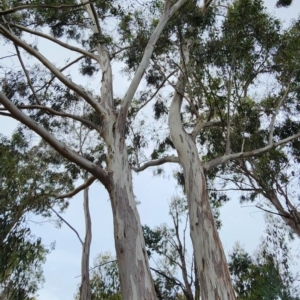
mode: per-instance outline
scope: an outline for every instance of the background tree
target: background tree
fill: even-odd
[[[67,207],[68,201],[56,200],[57,193],[64,193],[70,191],[73,187],[73,181],[72,174],[66,171],[62,172],[59,170],[62,162],[48,148],[45,144],[41,143],[35,146],[31,145],[29,140],[17,131],[10,140],[2,136],[0,142],[0,235],[1,254],[0,259],[0,287],[3,299],[31,299],[36,292],[39,286],[43,282],[42,269],[42,265],[50,249],[44,246],[41,239],[32,236],[29,223],[33,215],[38,215],[47,217],[51,216],[51,208],[57,204],[61,211]]]

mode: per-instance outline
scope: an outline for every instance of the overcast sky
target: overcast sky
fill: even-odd
[[[81,245],[76,236],[65,224],[59,230],[51,223],[36,224],[32,222],[32,229],[36,236],[41,236],[45,244],[56,242],[55,250],[47,257],[47,261],[44,266],[44,273],[46,280],[43,289],[39,291],[39,300],[59,300],[72,299],[76,291],[80,278],[74,278],[80,274]],[[139,208],[142,224],[146,224],[151,227],[170,222],[168,216],[168,202],[172,196],[181,193],[171,175],[174,167],[168,166],[165,178],[154,177],[151,170],[142,173],[138,175],[133,174],[134,182],[134,190],[137,200],[141,202]],[[230,251],[238,240],[251,253],[258,245],[264,229],[263,213],[252,207],[241,207],[238,198],[238,194],[232,194],[232,200],[221,209],[221,215],[223,226],[220,232],[221,239],[226,253]],[[90,208],[92,217],[93,235],[91,254],[91,264],[97,253],[108,251],[114,254],[114,247],[112,221],[112,215],[107,191],[97,182],[90,188]],[[82,203],[83,195],[79,194],[70,201],[70,206],[63,217],[78,230],[82,237],[84,236],[84,225]],[[274,13],[282,19],[287,26],[293,18],[297,18],[300,8],[300,1],[295,0],[290,8],[275,9],[275,0],[264,1],[270,12]],[[8,136],[15,127],[15,123],[7,118],[0,116],[0,132]],[[121,79],[121,75],[114,74],[114,81],[115,89],[121,96],[126,89],[126,82]],[[41,51],[46,51],[54,58],[59,57],[61,53],[49,48],[47,44],[40,45]],[[1,48],[1,54],[7,55],[7,48]],[[295,248],[299,248],[299,241],[295,241]],[[124,82],[124,86],[120,83]],[[33,221],[37,221],[36,217]]]

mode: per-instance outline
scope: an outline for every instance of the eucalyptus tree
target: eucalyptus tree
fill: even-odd
[[[48,1],[2,1],[0,32],[4,42],[14,46],[21,70],[5,72],[2,81],[2,90],[0,94],[1,114],[16,119],[31,129],[67,160],[84,169],[104,185],[109,194],[113,211],[115,243],[119,269],[122,295],[123,299],[156,299],[155,292],[149,268],[142,231],[134,197],[125,136],[127,116],[137,89],[149,64],[155,45],[171,17],[182,7],[186,0],[171,1],[167,0],[159,7],[155,1],[150,3],[151,7],[159,11],[160,16],[157,23],[152,27],[137,69],[125,94],[119,102],[115,101],[113,89],[113,78],[111,60],[134,44],[122,49],[122,36],[109,34],[108,22],[110,18],[122,28],[130,17],[130,12],[116,1],[82,1],[78,3],[72,0],[60,1]],[[105,144],[106,150],[106,162],[104,168],[79,154],[77,150],[60,141],[61,131],[65,118],[73,119],[94,130]],[[60,47],[80,55],[60,69],[38,49],[37,45],[28,43],[29,35],[47,40]],[[100,69],[102,76],[98,75],[99,93],[93,93],[89,90],[85,89],[73,79],[63,73],[67,68],[82,60],[81,73],[88,75]],[[69,113],[68,109],[71,103],[77,101],[87,102],[93,112],[87,118],[79,113]],[[36,64],[28,68],[19,49],[24,50],[29,57],[35,59]],[[68,133],[67,125],[63,130]]]
[[[29,223],[33,216],[36,215],[47,217],[51,216],[53,206],[58,206],[62,212],[68,205],[68,201],[56,198],[57,195],[67,193],[73,189],[73,176],[69,171],[60,172],[62,160],[54,155],[43,143],[33,146],[28,139],[17,131],[10,139],[1,136],[0,141],[0,242],[1,253],[0,258],[0,291],[2,299],[31,299],[36,292],[39,286],[43,282],[42,269],[42,265],[49,250],[42,242],[41,238],[32,237]]]
[[[157,147],[153,152],[156,161],[151,161],[134,170],[139,171],[151,166],[159,165],[168,162],[179,162],[184,173],[177,176],[184,184],[189,206],[190,230],[196,257],[196,262],[203,299],[211,299],[217,296],[221,299],[235,299],[224,253],[218,236],[209,202],[206,181],[222,174],[227,181],[238,181],[239,165],[251,166],[251,160],[264,161],[264,157],[272,157],[267,160],[270,167],[274,166],[274,161],[282,167],[291,153],[296,151],[300,134],[298,124],[298,77],[299,63],[297,59],[300,45],[287,36],[297,36],[297,25],[282,33],[280,21],[268,15],[263,5],[263,1],[234,1],[227,6],[209,10],[203,19],[195,7],[187,6],[178,13],[178,18],[174,19],[173,42],[170,47],[170,53],[163,61],[159,56],[152,59],[152,72],[147,84],[157,86],[166,81],[175,89],[169,111],[166,107],[170,98],[159,99],[154,106],[156,116],[163,115],[168,112],[170,136],[159,142]],[[297,212],[293,206],[289,206],[283,217],[293,229],[297,229]],[[267,193],[274,190],[275,181],[267,184],[259,188]],[[174,148],[179,156],[166,156],[167,151]],[[169,77],[178,69],[177,83]],[[271,168],[269,176],[277,177],[276,168]],[[269,201],[277,209],[276,202]],[[250,168],[253,175],[256,171]],[[217,18],[220,13],[223,17]],[[267,171],[263,173],[266,177]]]

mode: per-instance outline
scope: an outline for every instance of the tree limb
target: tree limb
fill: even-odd
[[[96,179],[96,177],[95,176],[91,176],[81,185],[76,188],[72,191],[68,193],[61,195],[55,198],[58,199],[70,198],[74,196],[83,190],[91,185]]]
[[[271,144],[273,143],[273,139],[274,129],[276,118],[281,105],[286,98],[289,92],[291,82],[289,82],[289,83],[286,90],[284,94],[280,100],[273,114],[270,125],[269,140],[269,144]]]
[[[33,5],[35,4],[29,5],[24,5],[13,7],[13,8],[2,11],[0,11],[0,15],[5,15],[16,12],[17,11],[28,9],[33,9],[37,8],[41,9],[45,8],[56,9],[73,8],[77,8],[85,5],[92,2],[93,1],[89,1],[81,4],[71,5],[62,4],[57,6],[44,4],[45,5]]]
[[[73,162],[95,176],[107,189],[110,185],[110,181],[107,172],[100,167],[91,162],[85,158],[79,155],[57,139],[50,133],[46,129],[39,125],[35,122],[28,116],[21,112],[0,90],[0,103],[12,114],[13,118],[19,121],[28,127],[35,132],[42,138],[52,147],[59,153],[64,157]]]
[[[36,101],[40,106],[41,104],[41,103],[37,94],[33,86],[28,72],[24,64],[23,60],[21,56],[21,54],[17,45],[15,45],[16,52],[23,70],[25,74],[27,81],[28,84]]]
[[[168,21],[175,13],[187,0],[180,0],[175,3],[170,10],[169,5],[170,0],[165,1],[164,11],[154,31],[149,39],[146,47],[144,53],[143,57],[135,74],[131,82],[123,99],[118,120],[118,123],[123,124],[124,119],[126,119],[129,107],[136,91],[142,79],[151,58],[155,45],[159,38]]]
[[[91,127],[97,131],[98,131],[98,127],[93,123],[78,116],[71,114],[57,111],[49,107],[41,105],[17,105],[16,107],[19,109],[39,109],[46,110],[52,114],[55,115],[64,117],[68,117],[70,118],[78,121],[89,127]],[[0,110],[2,110],[1,107]]]
[[[0,32],[6,37],[35,57],[37,59],[47,68],[64,84],[69,88],[75,92],[88,102],[100,115],[106,115],[106,111],[100,104],[96,102],[94,98],[84,91],[84,89],[70,80],[64,75],[47,59],[37,51],[31,47],[26,43],[20,39],[15,35],[11,33],[2,25],[0,25]]]
[[[58,218],[66,224],[77,236],[81,244],[83,245],[83,242],[79,234],[76,229],[69,224],[63,217],[52,208],[50,209],[56,214]]]
[[[209,162],[205,163],[205,166],[204,166],[206,170],[210,170],[218,165],[222,164],[230,160],[232,160],[253,156],[255,156],[266,152],[281,145],[283,145],[299,137],[300,137],[300,132],[298,133],[293,135],[287,138],[281,140],[275,143],[268,144],[267,146],[261,148],[246,152],[243,152],[226,155],[223,156],[212,160]]]
[[[98,59],[97,55],[94,54],[88,51],[82,49],[63,42],[51,36],[44,33],[33,30],[23,26],[12,23],[9,25],[17,28],[24,31],[34,35],[39,36],[46,39],[51,41],[69,50],[83,54],[86,58],[86,56],[91,58],[92,59],[97,61]]]
[[[157,166],[170,162],[168,163],[179,163],[179,158],[174,156],[168,156],[155,160],[150,161],[144,164],[143,165],[143,166],[136,168],[137,167],[132,167],[130,168],[136,172],[140,172],[150,167]]]

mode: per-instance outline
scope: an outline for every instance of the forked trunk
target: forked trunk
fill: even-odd
[[[190,226],[190,233],[194,249],[197,271],[199,278],[201,294],[201,299],[206,300],[218,299],[223,300],[231,300],[236,299],[233,287],[231,281],[226,259],[218,233],[215,224],[211,208],[209,202],[205,176],[202,162],[200,160],[195,142],[190,135],[186,133],[182,126],[180,112],[182,100],[182,95],[184,90],[183,75],[181,75],[177,84],[176,89],[171,105],[169,113],[169,124],[171,137],[178,154],[180,162],[183,168],[189,212]]]
[[[124,142],[122,138],[115,138],[113,143],[109,146],[107,162],[112,183],[109,192],[113,211],[115,244],[118,263],[120,280],[121,286],[122,300],[148,300],[157,299],[150,271],[141,224],[134,197],[132,186],[132,179],[131,170],[128,163],[127,150]]]

